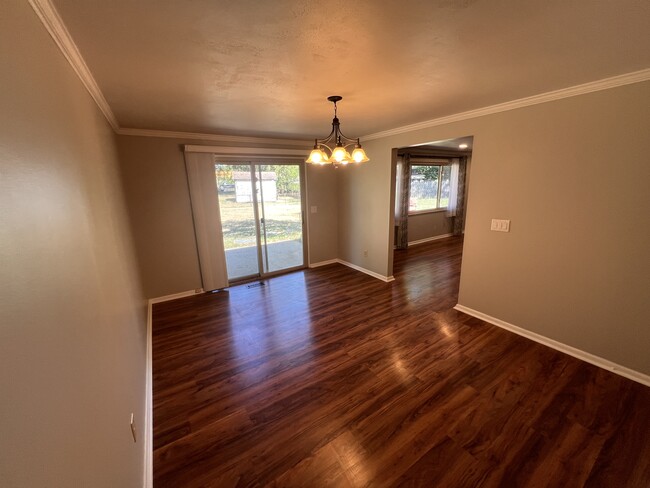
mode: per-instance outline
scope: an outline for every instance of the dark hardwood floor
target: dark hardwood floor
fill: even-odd
[[[338,264],[268,279],[263,286],[241,285],[219,293],[207,294],[155,305],[153,320],[154,424],[154,487],[227,487],[244,486],[307,487],[410,486],[433,487],[650,487],[650,389],[451,309],[457,300],[462,240],[450,238],[395,253],[395,282],[387,284]]]

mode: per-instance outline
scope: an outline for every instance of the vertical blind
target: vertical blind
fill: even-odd
[[[197,246],[203,289],[209,291],[228,287],[228,279],[219,205],[216,183],[214,157],[212,153],[186,152],[185,158]]]

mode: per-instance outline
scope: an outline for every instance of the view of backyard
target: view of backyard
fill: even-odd
[[[302,210],[300,194],[300,184],[299,165],[233,164],[216,164],[215,168],[222,228],[229,280],[300,266],[304,263],[302,235]],[[254,205],[257,205],[257,217],[259,221],[259,231],[260,249],[258,244]]]
[[[439,209],[448,207],[450,194],[450,176],[451,170],[450,166],[430,165],[411,165],[411,172],[409,212],[418,212]]]
[[[219,199],[225,248],[230,249],[255,245],[255,224],[252,203],[236,203],[235,192],[219,194]],[[299,197],[287,195],[278,195],[276,201],[266,202],[264,206],[266,237],[268,243],[301,239],[302,227],[301,205]],[[260,207],[260,218],[262,211]]]

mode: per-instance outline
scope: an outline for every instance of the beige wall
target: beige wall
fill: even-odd
[[[5,487],[141,487],[143,473],[146,305],[141,293],[125,208],[112,131],[73,71],[26,2],[2,2],[0,38],[0,230],[0,486]],[[138,443],[132,441],[129,425],[131,411],[136,415]]]
[[[339,245],[338,250],[339,258],[385,276],[392,276],[392,264],[388,269],[387,262],[389,254],[392,260],[393,240],[392,232],[394,219],[394,212],[390,200],[390,192],[394,192],[394,171],[391,173],[391,148],[387,146],[380,148],[376,141],[364,142],[364,148],[369,156],[371,162],[358,166],[353,166],[338,170],[338,199]],[[367,148],[373,149],[372,156]],[[367,257],[363,254],[367,250]]]
[[[145,294],[149,299],[200,288],[201,280],[182,145],[197,142],[162,138],[127,136],[117,136],[119,154],[125,183],[126,196]]]
[[[126,186],[126,193],[132,227],[138,253],[138,259],[146,297],[153,298],[200,288],[201,282],[183,151],[183,144],[207,145],[214,146],[214,141],[203,141],[166,138],[131,136],[117,136],[118,145]],[[336,258],[337,238],[337,183],[333,168],[307,168],[307,213],[312,205],[317,206],[317,214],[308,213],[310,257],[312,263]]]
[[[373,160],[358,171],[344,174],[340,186],[340,217],[339,246],[341,257],[381,274],[392,274],[390,192],[391,152],[392,148],[473,134],[474,141],[459,303],[497,318],[644,373],[650,373],[650,328],[647,324],[650,313],[650,261],[647,254],[650,247],[650,156],[650,82],[644,82],[365,142],[364,147]],[[490,218],[511,219],[511,233],[490,232]],[[367,246],[372,252],[365,261],[358,251]]]
[[[337,171],[332,167],[327,167],[312,165],[306,165],[307,190],[308,188],[307,198],[308,202],[307,209],[309,232],[309,260],[311,264],[332,260],[338,258],[338,196]],[[316,206],[316,213],[311,212],[311,206]]]
[[[408,218],[408,240],[411,242],[451,233],[453,220],[446,216],[446,212],[435,212],[411,215]]]

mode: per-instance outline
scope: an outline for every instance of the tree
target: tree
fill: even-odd
[[[288,194],[297,193],[299,190],[299,167],[296,165],[276,165],[275,168],[277,189],[279,194]]]
[[[218,180],[219,184],[224,184],[222,183],[230,184],[234,183],[233,176],[233,171],[239,171],[250,172],[250,166],[246,165],[217,164],[215,166],[215,173]]]
[[[419,175],[424,176],[423,180],[437,180],[439,175],[439,171],[440,167],[431,165],[413,165],[411,169],[411,175]]]

